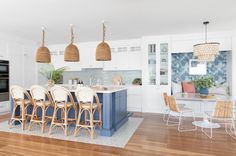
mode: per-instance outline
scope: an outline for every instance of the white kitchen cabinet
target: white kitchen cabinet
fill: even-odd
[[[127,86],[127,107],[128,111],[137,112],[142,112],[142,86],[137,86],[133,85],[131,86]]]
[[[140,40],[136,39],[132,39],[130,40],[126,40],[114,41],[110,43],[110,45],[112,52],[112,59],[113,60],[104,62],[104,70],[141,70],[141,44]]]
[[[5,113],[9,113],[10,111],[10,101],[2,101],[4,102],[0,102],[0,114]]]
[[[56,67],[54,68],[59,68],[65,66],[69,67],[68,71],[79,71],[84,68],[103,68],[103,62],[101,61],[96,61],[95,57],[96,53],[96,50],[97,42],[86,42],[88,43],[84,43],[76,44],[79,50],[80,57],[80,61],[78,62],[65,62],[64,59],[64,52],[66,46],[68,46],[64,44],[51,46],[50,48],[52,59],[52,64]]]
[[[104,70],[128,70],[128,63],[127,65],[128,60],[127,56],[127,52],[112,52],[112,60],[110,61],[104,61]]]
[[[135,51],[133,52],[128,52],[127,54],[127,58],[128,70],[141,70],[141,51]]]
[[[170,91],[168,87],[169,86],[165,86],[149,85],[143,85],[142,88],[142,108],[143,112],[161,113],[164,113],[165,109],[164,99],[163,96],[163,92],[167,92],[169,95]]]
[[[83,43],[79,44],[80,56],[81,68],[103,68],[103,61],[96,61],[96,48],[98,44],[98,42],[89,42],[87,43]]]

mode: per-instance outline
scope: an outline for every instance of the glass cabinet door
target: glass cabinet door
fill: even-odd
[[[169,62],[168,57],[168,43],[161,43],[160,46],[160,85],[168,85],[168,60]]]
[[[148,47],[148,68],[149,80],[149,84],[152,85],[156,85],[156,44],[149,44]]]

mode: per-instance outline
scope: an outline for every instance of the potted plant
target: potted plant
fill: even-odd
[[[67,71],[67,67],[63,67],[56,69],[55,68],[53,65],[54,64],[46,64],[46,65],[40,68],[40,73],[48,79],[48,86],[50,86],[50,87],[54,85],[55,84],[61,83],[60,82],[61,80],[65,71],[66,69]]]
[[[194,81],[195,86],[198,90],[200,94],[208,95],[209,92],[208,89],[213,86],[213,78],[211,77],[202,77],[200,78],[199,78],[195,80]]]

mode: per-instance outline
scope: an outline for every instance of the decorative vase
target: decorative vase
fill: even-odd
[[[49,81],[48,79],[48,87],[50,88],[54,86],[55,82],[54,81],[50,79]]]
[[[199,93],[203,95],[208,95],[209,93],[208,88],[200,88]]]

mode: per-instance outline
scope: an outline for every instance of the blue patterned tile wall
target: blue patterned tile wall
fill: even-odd
[[[172,81],[174,82],[191,81],[195,79],[196,77],[200,77],[199,76],[193,75],[189,75],[189,60],[192,59],[193,59],[193,54],[192,52],[190,53],[173,53],[172,56],[172,66],[171,64],[172,72]],[[219,83],[223,84],[227,83],[227,73],[228,75],[227,68],[227,59],[229,58],[228,56],[230,52],[228,51],[221,51],[220,53],[215,60],[215,61],[207,63],[207,76],[211,76],[215,79],[213,80],[216,81]]]

